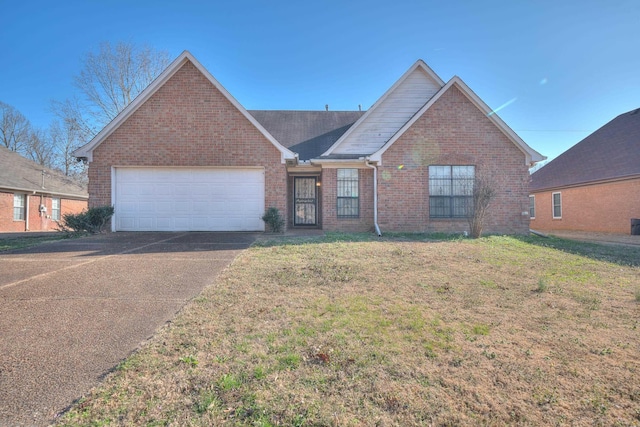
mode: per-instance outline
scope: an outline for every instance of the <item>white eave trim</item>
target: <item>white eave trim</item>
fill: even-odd
[[[445,93],[455,84],[467,98],[479,109],[484,113],[486,117],[494,123],[502,133],[514,143],[525,155],[525,164],[530,167],[546,158],[526,144],[502,119],[489,108],[458,76],[455,76],[445,85],[406,123],[396,133],[384,146],[370,156],[371,161],[382,162],[381,158],[384,153],[398,139]]]
[[[13,192],[29,194],[34,195],[39,195],[57,197],[68,199],[81,200],[88,200],[89,196],[69,193],[65,193],[57,191],[51,191],[46,189],[40,189],[12,187],[0,187],[0,191],[5,192]]]
[[[270,142],[280,151],[282,164],[287,159],[292,159],[296,157],[295,153],[289,150],[282,145],[223,87],[195,58],[191,53],[186,50],[178,57],[144,90],[121,112],[89,142],[72,153],[73,157],[83,158],[87,158],[91,163],[93,150],[98,146],[109,136],[158,90],[187,62],[191,62],[212,84],[215,88],[219,90],[265,137]]]
[[[321,156],[328,156],[363,123],[367,120],[370,115],[376,110],[378,106],[382,104],[384,100],[400,86],[417,68],[420,68],[442,88],[445,84],[445,83],[423,60],[419,59],[375,102],[371,108],[370,108],[326,151]]]

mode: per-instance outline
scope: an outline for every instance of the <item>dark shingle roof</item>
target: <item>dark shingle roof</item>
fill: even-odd
[[[45,168],[30,160],[4,147],[0,147],[0,189],[28,192],[34,192],[73,197],[84,198],[88,197],[87,189],[79,185],[59,172],[51,169]],[[44,185],[44,190],[42,186],[42,171],[45,170]]]
[[[640,175],[640,108],[620,115],[581,141],[540,169],[531,175],[530,191],[534,191],[604,180],[614,179],[636,175]]]
[[[339,139],[347,130],[354,123],[363,115],[365,111],[294,111],[272,110],[249,110],[248,112],[280,143],[294,152],[299,153],[299,160],[307,160],[318,157]]]

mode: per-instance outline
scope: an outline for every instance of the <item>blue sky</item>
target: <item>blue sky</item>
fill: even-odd
[[[288,109],[321,110],[328,103],[331,110],[356,110],[359,104],[368,109],[417,59],[421,58],[445,81],[458,74],[492,109],[500,109],[498,115],[532,147],[552,159],[616,116],[640,106],[640,0],[443,1],[342,1],[160,1],[23,1],[1,0],[0,47],[0,101],[13,105],[36,126],[46,127],[54,117],[48,110],[51,99],[63,100],[74,95],[73,78],[81,70],[83,53],[96,50],[101,41],[128,41],[168,51],[173,59],[187,49],[248,109]]]

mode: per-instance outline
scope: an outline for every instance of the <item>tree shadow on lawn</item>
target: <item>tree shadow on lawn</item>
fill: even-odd
[[[554,237],[542,237],[531,235],[529,236],[512,236],[520,241],[538,246],[551,248],[565,252],[590,258],[595,260],[609,262],[624,266],[640,266],[640,247],[635,247],[622,245],[608,244],[590,243],[560,238]]]

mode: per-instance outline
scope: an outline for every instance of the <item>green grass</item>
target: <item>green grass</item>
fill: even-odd
[[[70,236],[65,233],[51,233],[45,236],[37,235],[32,236],[26,233],[18,237],[4,238],[0,238],[0,252],[18,249],[21,249],[39,245],[44,243],[53,242],[60,240],[69,238]]]
[[[640,271],[627,252],[628,248],[578,244],[547,239],[492,236],[475,240],[449,236],[419,235],[394,235],[381,238],[367,234],[332,233],[314,238],[268,237],[242,254],[200,297],[194,299],[171,324],[105,379],[104,383],[57,421],[61,425],[155,425],[304,426],[421,425],[640,425],[640,369],[637,364],[640,335],[637,318]]]

